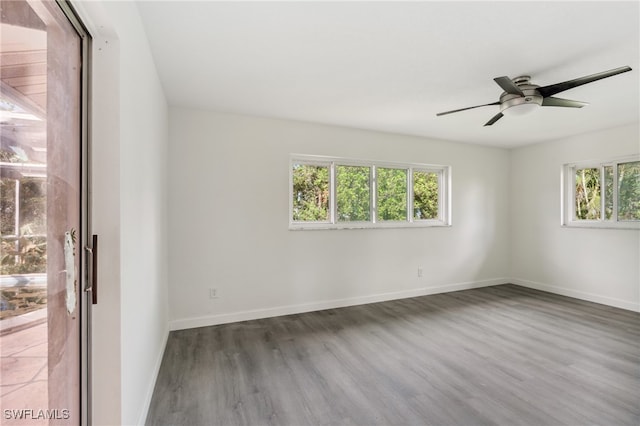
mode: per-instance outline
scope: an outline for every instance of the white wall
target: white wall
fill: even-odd
[[[120,135],[121,162],[120,166],[121,224],[121,327],[122,391],[122,424],[142,424],[145,419],[168,334],[168,320],[167,195],[166,190],[168,163],[168,109],[135,2],[115,2],[108,5],[114,16],[120,39]]]
[[[510,193],[511,217],[511,275],[516,283],[549,291],[629,309],[640,310],[640,230],[566,228],[560,226],[560,173],[562,165],[566,163],[619,157],[640,152],[638,124],[587,134],[566,139],[533,145],[513,150],[511,154]]]
[[[508,281],[508,184],[507,179],[509,155],[505,150],[388,134],[278,120],[263,119],[186,109],[170,108],[170,154],[171,161],[169,191],[170,207],[170,315],[174,329],[220,323],[237,320],[430,293]],[[446,164],[453,167],[453,226],[444,228],[288,231],[288,170],[290,153],[326,155],[389,161]],[[218,288],[219,299],[208,299],[209,287]],[[418,266],[424,267],[424,277],[417,277]]]
[[[93,216],[94,233],[100,234],[99,303],[94,307],[93,328],[93,424],[143,424],[168,334],[167,190],[168,109],[135,2],[80,2],[75,4],[94,38],[93,95],[93,161]]]

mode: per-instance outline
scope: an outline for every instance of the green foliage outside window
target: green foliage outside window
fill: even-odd
[[[605,176],[605,210],[604,212],[606,220],[611,220],[613,215],[613,196],[614,198],[613,189],[613,184],[614,180],[613,171],[614,170],[613,166],[604,166]]]
[[[46,273],[47,260],[46,251],[46,237],[33,237],[21,236],[23,237],[3,239],[2,244],[2,254],[0,257],[0,275],[10,275],[36,273]]]
[[[377,218],[381,221],[407,221],[407,169],[377,168]]]
[[[640,161],[632,162],[619,164],[618,169],[618,219],[622,221],[640,220]]]
[[[370,167],[358,166],[348,166],[338,165],[336,168],[336,187],[337,217],[338,221],[370,221]]]
[[[301,164],[293,164],[293,221],[325,221],[329,220],[329,168],[325,166],[321,166]]]
[[[438,219],[438,174],[431,172],[414,171],[413,176],[413,192],[414,196],[413,205],[415,219]]]
[[[604,186],[602,180],[601,167],[575,169],[575,215],[577,220],[603,220],[612,220],[614,209],[614,166],[604,166]],[[617,221],[633,221],[640,220],[640,162],[636,161],[617,164]],[[602,209],[602,197],[604,193],[604,213]]]
[[[0,263],[0,275],[8,275],[30,273],[45,273],[47,260],[46,253],[46,182],[44,178],[25,177],[20,179],[2,178],[0,182],[0,229],[2,236]],[[16,205],[16,193],[18,193],[18,205]],[[16,229],[16,218],[17,220],[18,229]]]
[[[576,218],[583,220],[595,220],[600,219],[601,213],[601,181],[599,168],[585,168],[576,170]]]

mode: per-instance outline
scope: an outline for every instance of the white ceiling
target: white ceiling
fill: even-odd
[[[266,117],[282,118],[503,147],[513,147],[638,122],[639,118],[639,75],[640,65],[639,2],[389,2],[225,2],[143,1],[138,4],[161,80],[170,104]],[[490,128],[482,125],[500,110],[496,105],[436,118],[438,112],[497,101],[502,89],[493,82],[493,77],[531,75],[533,83],[543,86],[626,65],[633,67],[633,71],[562,92],[557,96],[591,103],[583,109],[544,107],[525,117],[505,117]]]

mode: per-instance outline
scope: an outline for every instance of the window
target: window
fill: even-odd
[[[405,164],[304,155],[292,155],[290,165],[290,200],[289,219],[290,229],[328,229],[419,226],[450,226],[449,188],[450,166],[419,164]]]
[[[631,162],[621,163],[617,165],[617,190],[617,217],[619,221],[640,221],[640,161],[635,161]]]
[[[336,165],[336,190],[337,212],[337,220],[341,222],[348,222],[369,221],[371,217],[371,198],[370,183],[371,167]]]
[[[616,160],[565,165],[563,172],[563,185],[564,189],[562,221],[564,226],[574,226],[640,229],[640,157],[628,157],[623,159]]]
[[[435,219],[438,217],[439,195],[439,174],[435,172],[422,171],[418,170],[413,172],[413,217],[418,220],[423,219]]]
[[[408,169],[399,169],[379,167],[377,170],[377,218],[381,221],[406,221],[408,208],[407,203],[407,181]]]
[[[299,163],[294,163],[292,168],[293,202],[292,217],[294,221],[303,222],[328,222],[330,218],[329,213],[329,169],[327,166]]]

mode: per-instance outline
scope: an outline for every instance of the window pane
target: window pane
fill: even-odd
[[[413,214],[415,220],[438,219],[438,174],[433,172],[428,172],[414,171],[413,176]]]
[[[8,275],[34,273],[46,273],[46,182],[44,178],[28,177],[18,179],[2,178],[0,186],[0,201],[2,244],[0,262],[0,275]],[[16,194],[18,198],[16,205]]]
[[[613,210],[613,166],[604,166],[605,182],[605,220],[612,220]]]
[[[618,165],[618,220],[625,221],[640,220],[640,161],[624,163]]]
[[[407,169],[377,168],[377,219],[381,221],[407,221]]]
[[[46,235],[46,182],[44,178],[30,177],[20,179],[20,234],[25,235]]]
[[[344,166],[338,165],[336,168],[336,184],[337,218],[338,221],[370,221],[370,168],[361,166]]]
[[[601,197],[600,168],[584,168],[576,170],[575,179],[576,184],[575,197],[576,208],[575,213],[576,220],[598,220],[601,216]]]
[[[304,164],[294,164],[292,173],[293,179],[293,220],[310,222],[315,221],[329,221],[329,167]]]
[[[2,236],[9,235],[16,235],[20,232],[15,228],[16,208],[16,201],[15,197],[16,193],[16,179],[4,178],[0,178],[0,231]]]

